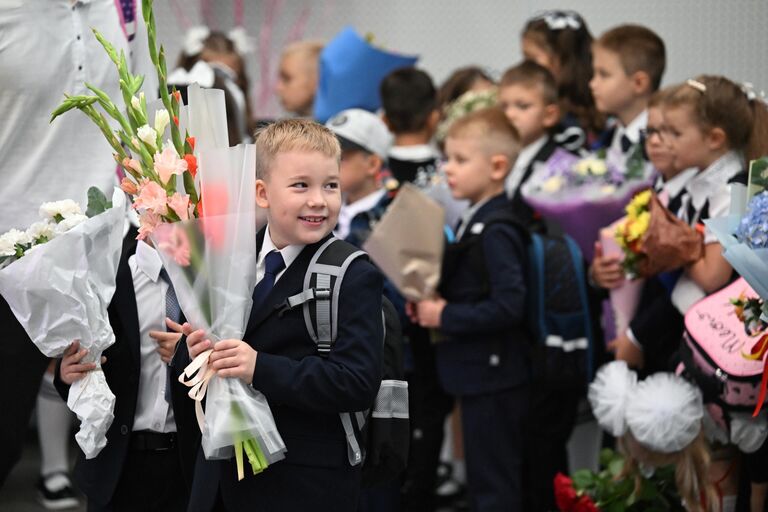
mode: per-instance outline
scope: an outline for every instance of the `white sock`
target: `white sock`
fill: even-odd
[[[37,412],[38,432],[41,451],[41,475],[48,476],[58,472],[69,472],[68,445],[72,415],[66,404],[57,393],[53,384],[53,376],[45,372],[37,399]]]

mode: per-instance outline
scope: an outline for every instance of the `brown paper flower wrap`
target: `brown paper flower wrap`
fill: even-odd
[[[656,194],[652,194],[649,207],[650,211],[650,223],[642,239],[640,252],[645,256],[638,261],[637,268],[639,277],[649,277],[685,266],[698,260],[703,256],[704,247],[703,234],[675,216],[665,207],[660,202]]]

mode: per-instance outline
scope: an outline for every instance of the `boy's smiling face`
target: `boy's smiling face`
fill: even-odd
[[[265,179],[256,181],[256,200],[258,205],[267,209],[270,237],[279,250],[288,245],[306,245],[318,242],[326,236],[336,225],[341,202],[338,161],[317,151],[295,151],[277,153]]]

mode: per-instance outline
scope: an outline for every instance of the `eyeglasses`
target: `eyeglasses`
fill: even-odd
[[[648,127],[640,130],[640,134],[643,140],[649,140],[652,136],[656,135],[662,140],[664,139],[664,135],[667,130],[663,128]]]

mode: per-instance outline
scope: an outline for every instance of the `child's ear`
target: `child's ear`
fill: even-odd
[[[376,178],[380,172],[383,166],[383,161],[381,157],[376,154],[372,153],[368,155],[368,167],[366,170],[366,174],[370,177]]]
[[[384,122],[387,128],[391,133],[392,131],[392,126],[390,121],[385,113],[382,113],[381,116],[382,121]]]
[[[551,103],[553,104],[546,105],[544,110],[543,125],[546,128],[551,128],[555,126],[560,120],[560,109],[557,103]]]
[[[438,109],[434,109],[429,115],[427,119],[426,127],[428,128],[430,135],[434,135],[437,129],[437,127],[440,121],[440,112]]]
[[[632,86],[634,91],[638,95],[644,95],[652,93],[651,81],[650,77],[647,72],[643,71],[637,71],[631,75]]]
[[[267,197],[266,185],[265,181],[261,179],[257,179],[255,185],[256,204],[262,208],[269,208],[269,203]]]
[[[491,156],[491,163],[492,167],[491,174],[491,178],[496,181],[503,181],[511,167],[511,163],[508,157],[504,155],[500,154],[496,154]]]
[[[705,134],[705,139],[707,146],[710,150],[716,151],[721,149],[726,146],[727,142],[727,137],[723,129],[717,126],[708,130]]]

